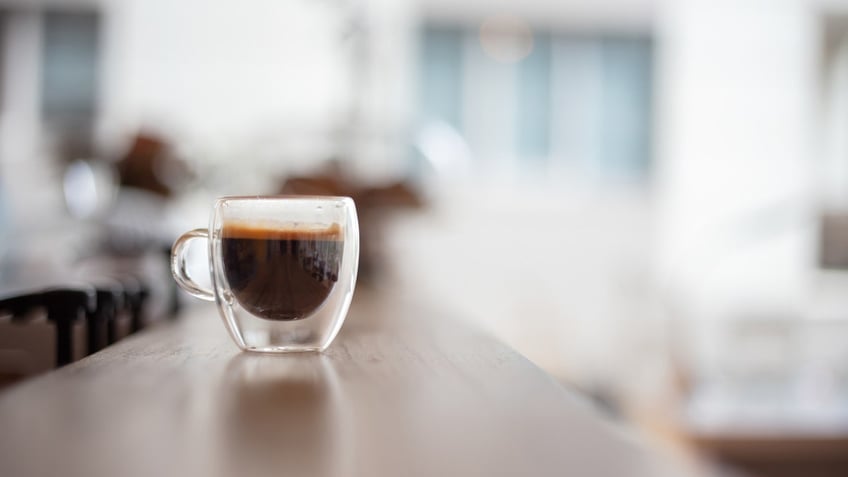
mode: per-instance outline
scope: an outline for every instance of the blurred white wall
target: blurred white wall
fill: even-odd
[[[652,217],[648,190],[638,187],[610,188],[568,187],[556,180],[504,182],[493,180],[441,185],[427,211],[392,222],[389,269],[392,293],[402,293],[412,303],[424,300],[456,319],[471,319],[556,376],[587,386],[626,388],[639,383],[644,386],[662,356],[662,331],[656,318],[651,275]]]
[[[296,166],[310,167],[313,161],[344,151],[353,155],[360,173],[378,176],[396,172],[405,165],[396,145],[405,138],[411,100],[414,26],[410,1],[323,2],[250,0],[236,4],[223,1],[114,1],[108,3],[103,121],[104,136],[150,123],[172,127],[195,156],[236,155],[262,169],[270,161],[279,166],[281,155]]]
[[[815,264],[814,180],[819,161],[814,141],[819,30],[812,3],[795,0],[687,0],[666,3],[660,18],[658,34],[660,40],[659,73],[658,178],[659,238],[656,244],[667,294],[677,299],[675,311],[704,325],[694,331],[706,359],[712,363],[723,351],[720,342],[722,318],[746,316],[801,316]]]
[[[217,149],[227,151],[264,130],[293,129],[302,134],[344,115],[351,77],[345,59],[348,50],[342,40],[344,13],[325,2],[250,0],[238,2],[188,0],[177,2],[154,0],[108,1],[105,6],[105,18],[102,126],[107,133],[134,131],[140,126],[157,126],[177,135],[179,140],[203,144],[209,153]]]

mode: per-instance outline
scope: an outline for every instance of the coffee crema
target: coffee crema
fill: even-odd
[[[325,302],[337,280],[343,252],[343,236],[339,223],[323,227],[296,225],[250,224],[234,222],[223,224],[221,243],[224,273],[235,298],[242,307],[255,316],[269,320],[286,321],[302,319],[312,314]]]

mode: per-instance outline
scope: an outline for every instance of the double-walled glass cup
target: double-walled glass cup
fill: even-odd
[[[356,281],[359,253],[359,230],[354,202],[348,197],[319,197],[291,196],[273,197],[248,196],[219,198],[215,203],[208,229],[192,230],[179,237],[173,246],[171,260],[172,272],[177,283],[194,297],[209,301],[216,301],[223,321],[234,341],[242,350],[264,352],[321,351],[328,347],[340,329],[348,311]],[[213,289],[204,289],[186,274],[186,252],[190,241],[203,238],[208,240],[209,263]]]

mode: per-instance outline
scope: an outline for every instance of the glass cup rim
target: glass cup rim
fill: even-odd
[[[239,201],[325,201],[330,202],[349,201],[353,201],[352,197],[346,196],[309,195],[283,194],[278,195],[239,195],[223,196],[218,198],[216,202]]]

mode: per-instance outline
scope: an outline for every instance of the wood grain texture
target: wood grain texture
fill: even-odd
[[[271,356],[242,353],[230,341],[213,305],[192,308],[181,321],[145,331],[72,365],[7,390],[0,397],[0,476],[48,475],[314,475],[318,476],[473,475],[678,476],[687,473],[595,413],[586,403],[502,343],[448,316],[407,303],[393,303],[382,295],[360,290],[341,334],[326,353]]]

